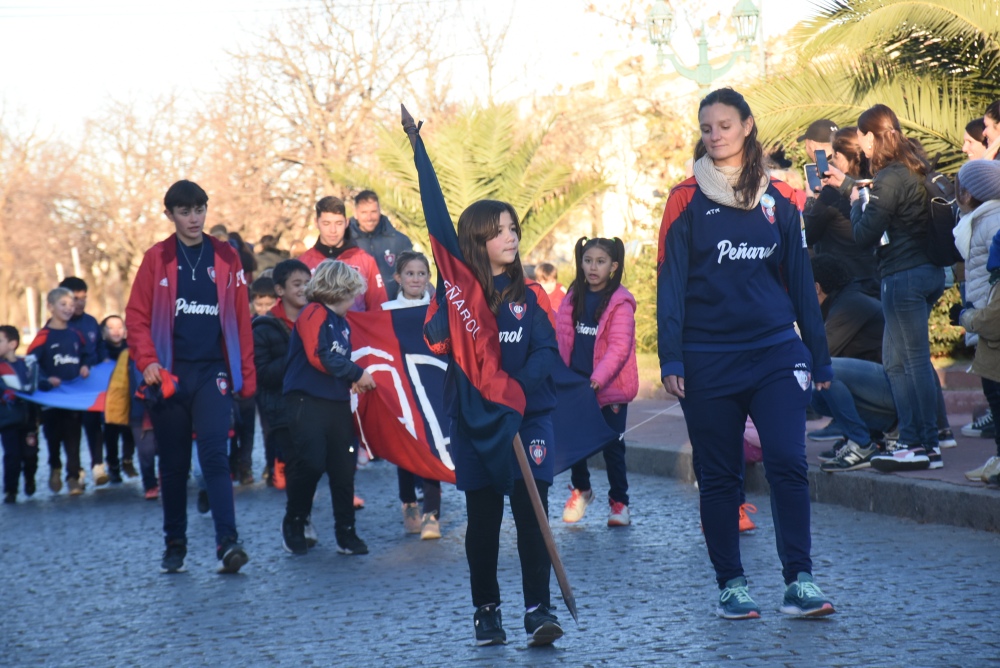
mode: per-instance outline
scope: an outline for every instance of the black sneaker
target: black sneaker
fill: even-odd
[[[563,636],[564,632],[556,617],[547,606],[541,605],[534,610],[525,614],[524,621],[525,630],[529,635],[528,646],[543,646],[551,644]]]
[[[121,484],[123,481],[120,469],[116,468],[109,468],[108,475],[110,483],[115,484]]]
[[[818,458],[821,462],[827,462],[836,459],[840,451],[845,447],[848,442],[848,439],[842,437],[834,443],[831,449],[821,452]]]
[[[235,574],[250,560],[242,545],[236,538],[228,537],[223,540],[221,545],[217,548],[217,558],[219,562],[218,572],[226,574]]]
[[[126,477],[131,478],[137,477],[139,475],[137,470],[135,468],[132,459],[122,459],[122,471]]]
[[[207,515],[211,510],[209,498],[208,494],[206,490],[199,490],[197,500],[197,509],[200,514]]]
[[[36,483],[34,477],[25,476],[24,485],[24,491],[25,495],[29,497],[33,496],[36,491]]]
[[[240,471],[239,476],[239,483],[241,486],[245,486],[254,484],[255,480],[250,469],[245,469]]]
[[[361,555],[368,554],[368,547],[356,534],[354,527],[352,527],[340,533],[337,538],[338,548],[339,553],[347,555]]]
[[[309,549],[305,535],[305,519],[300,517],[292,517],[286,514],[282,522],[283,547],[287,552],[298,555],[305,555]]]
[[[474,615],[474,625],[476,636],[476,642],[478,646],[485,646],[506,644],[506,634],[502,626],[502,614],[496,604],[489,604],[478,607]]]
[[[184,560],[186,556],[186,542],[182,540],[176,540],[167,543],[161,563],[161,573],[178,573],[185,572]]]
[[[16,492],[5,492],[3,503],[6,504],[16,504]]]

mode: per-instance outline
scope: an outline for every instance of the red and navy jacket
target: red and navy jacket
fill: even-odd
[[[78,330],[72,328],[60,329],[52,329],[47,325],[39,331],[26,352],[36,358],[39,368],[39,389],[45,391],[51,390],[52,386],[47,380],[51,377],[56,377],[63,381],[73,380],[79,376],[81,367],[93,365],[84,335]]]
[[[177,237],[173,235],[147,250],[134,280],[126,312],[130,356],[140,372],[154,362],[169,370],[173,371],[174,355],[174,320],[177,298]],[[211,243],[214,251],[214,270],[222,335],[223,356],[227,364],[235,393],[242,397],[253,396],[256,384],[247,282],[236,250],[229,244],[206,235],[202,242]]]
[[[29,391],[29,377],[28,366],[23,358],[18,357],[12,362],[4,359],[0,359],[0,400],[10,403],[17,399],[13,394],[16,391]]]
[[[346,248],[332,248],[317,242],[315,246],[297,258],[309,267],[310,271],[314,273],[319,264],[323,261],[329,259],[338,260],[356,269],[364,279],[367,287],[365,293],[358,296],[351,308],[352,311],[381,311],[381,305],[388,300],[387,294],[380,271],[374,258],[362,249],[353,244]]]
[[[358,381],[364,373],[363,369],[351,360],[350,328],[347,320],[322,304],[310,303],[299,314],[290,337],[288,347],[288,360],[284,378],[283,391],[285,395],[296,390],[318,398],[336,401],[349,401],[352,384]]]
[[[683,351],[719,352],[753,350],[796,339],[795,322],[813,359],[812,378],[818,382],[830,381],[833,375],[823,323],[798,211],[791,199],[794,191],[785,183],[772,179],[759,204],[748,211],[710,201],[692,176],[671,190],[659,233],[657,296],[658,346],[662,376],[684,376]]]

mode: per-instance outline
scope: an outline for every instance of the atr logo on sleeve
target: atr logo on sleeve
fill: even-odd
[[[218,317],[219,313],[219,309],[218,305],[212,305],[200,304],[196,301],[189,302],[184,298],[176,298],[175,317],[183,313],[187,315],[209,315]]]
[[[544,439],[533,439],[528,446],[529,455],[536,465],[540,466],[545,459],[547,452],[546,444]]]

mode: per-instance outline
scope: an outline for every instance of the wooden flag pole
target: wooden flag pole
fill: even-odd
[[[574,620],[578,624],[578,619],[575,598],[564,567],[562,563],[548,522],[548,518],[544,508],[524,450],[523,444],[519,434],[515,434],[513,446],[518,463],[550,558],[565,603]]]

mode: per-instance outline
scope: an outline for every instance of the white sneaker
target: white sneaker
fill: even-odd
[[[357,455],[357,463],[356,468],[361,469],[365,468],[371,460],[367,449],[363,445],[359,445]]]
[[[630,514],[628,506],[620,502],[609,501],[610,505],[610,512],[607,523],[608,527],[626,526],[630,525]]]
[[[420,532],[421,540],[441,539],[440,523],[436,516],[429,513],[423,515]]]
[[[563,521],[567,523],[575,523],[581,520],[584,516],[587,507],[593,500],[594,494],[592,489],[585,492],[571,487],[572,492],[564,507],[563,517]]]
[[[975,469],[966,472],[965,476],[968,480],[978,482],[987,482],[990,475],[995,475],[1000,472],[1000,457],[996,456],[990,456],[983,465]]]
[[[972,437],[992,437],[995,429],[994,417],[990,409],[987,409],[987,412],[971,423],[966,425],[961,428],[961,432],[963,436]],[[984,436],[984,431],[988,432],[988,436]]]
[[[404,532],[407,534],[416,534],[421,533],[421,514],[417,503],[403,503],[402,508],[404,523]]]
[[[92,471],[92,475],[95,485],[99,486],[107,484],[109,480],[105,464],[101,463],[93,466]],[[83,476],[83,471],[81,468],[81,483]]]

